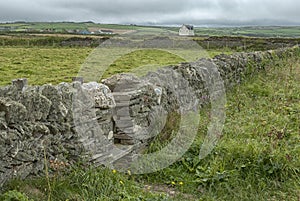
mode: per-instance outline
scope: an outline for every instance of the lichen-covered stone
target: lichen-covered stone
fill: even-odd
[[[32,121],[45,121],[47,118],[49,114],[52,102],[44,96],[36,91],[37,89],[35,88],[34,88],[26,90],[22,95],[22,99],[21,97],[20,101],[26,108],[28,112],[28,118]]]
[[[28,113],[25,106],[20,103],[6,98],[1,98],[0,96],[0,113],[4,114],[5,120],[8,124],[20,123],[27,120],[28,116]]]

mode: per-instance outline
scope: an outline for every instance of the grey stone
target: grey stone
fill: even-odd
[[[44,121],[47,119],[52,103],[51,101],[41,94],[35,91],[35,89],[31,90],[27,90],[22,94],[22,98],[20,101],[26,108],[28,111],[28,117],[30,120],[37,121]]]
[[[22,78],[18,79],[12,80],[12,85],[16,87],[17,89],[21,91],[25,89],[27,86],[28,82],[26,78]]]
[[[8,99],[4,99],[0,97],[0,112],[4,112],[5,114],[5,119],[8,124],[19,123],[23,122],[23,121],[27,120],[27,114],[28,114],[25,106],[20,103],[13,101],[12,101]]]
[[[123,129],[121,128],[126,128],[133,127],[133,121],[131,120],[117,120],[116,123],[116,127],[120,128]]]

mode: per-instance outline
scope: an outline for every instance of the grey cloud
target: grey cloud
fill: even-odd
[[[226,0],[134,0],[13,0],[0,3],[0,21],[13,21],[17,20],[40,21],[86,21],[91,20],[103,23],[129,23],[146,24],[150,23],[165,24],[176,24],[189,23],[197,25],[207,24],[222,25],[274,25],[278,24],[283,25],[300,24],[300,11],[299,13],[300,3],[296,0],[288,0],[284,1],[280,0]]]

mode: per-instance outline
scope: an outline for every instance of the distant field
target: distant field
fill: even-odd
[[[271,38],[278,37],[299,38],[300,36],[300,26],[285,27],[275,26],[264,26],[262,27],[258,26],[254,26],[252,27],[195,27],[195,34],[198,36],[239,36],[260,37],[273,37]],[[178,27],[170,27],[166,29],[168,29],[174,31],[178,31]]]
[[[0,28],[8,27],[12,27],[14,32],[21,32],[28,31],[38,32],[41,30],[51,29],[56,30],[53,32],[63,32],[67,30],[85,30],[93,28],[98,29],[107,29],[116,30],[116,33],[122,33],[125,31],[150,30],[158,29],[169,30],[173,31],[178,32],[180,25],[176,27],[149,26],[133,25],[103,24],[99,24],[91,22],[55,22],[51,23],[45,22],[19,22],[17,23],[4,23],[0,24]],[[196,35],[203,36],[243,36],[266,37],[300,37],[300,26],[259,26],[237,27],[199,27],[195,26],[195,31]]]
[[[63,32],[67,30],[86,30],[92,28],[101,29],[126,30],[124,31],[133,30],[138,30],[146,28],[146,27],[133,25],[129,25],[107,24],[98,24],[90,22],[52,22],[54,23],[48,22],[36,22],[26,23],[20,22],[18,23],[8,23],[0,24],[0,27],[13,27],[12,31],[17,32],[22,32],[27,31],[34,32],[38,32],[42,30],[45,30],[50,29],[55,31],[53,32]],[[118,31],[121,32],[123,31]]]
[[[219,36],[243,36],[262,37],[294,37],[299,38],[300,36],[300,27],[240,27],[220,28],[204,28],[196,27],[195,31],[197,35],[205,35],[214,36],[212,35]]]
[[[48,22],[32,22],[28,23],[22,22],[16,23],[6,23],[0,24],[0,26],[12,26],[22,28],[42,29],[50,28],[57,29],[75,29],[82,28],[82,29],[90,27],[99,26],[97,27],[108,28],[127,29],[135,29],[136,26],[124,25],[104,24],[97,24],[89,22],[77,22],[79,23],[73,22],[52,22],[54,23]]]
[[[10,84],[13,79],[25,77],[29,79],[29,84],[36,85],[48,83],[57,84],[61,82],[70,82],[72,77],[78,75],[82,66],[93,51],[95,47],[99,46],[99,40],[106,40],[102,37],[95,37],[91,39],[90,36],[80,35],[76,36],[63,34],[44,34],[33,35],[31,34],[13,34],[0,36],[0,85],[5,85]],[[185,60],[173,54],[157,50],[146,50],[144,51],[137,51],[123,56],[115,61],[108,62],[105,67],[109,66],[104,73],[103,79],[117,73],[128,72],[133,72],[138,75],[144,75],[147,71],[152,71],[160,67],[179,63]],[[247,51],[260,50],[261,48],[274,43],[273,39],[268,40],[259,38],[244,38],[240,39],[236,37],[231,38],[222,37],[214,40],[219,40],[225,44],[214,48],[212,41],[207,49],[201,52],[199,47],[200,56],[189,60],[192,61],[204,57],[213,57],[221,53],[229,54],[239,50]],[[79,38],[83,43],[87,42],[92,44],[91,47],[79,47],[79,45],[66,44],[73,47],[66,47],[61,45],[63,41],[67,41],[71,39],[76,42]],[[201,43],[204,37],[195,37],[194,40],[198,42],[200,46],[206,48],[208,42]],[[227,41],[231,41],[231,39],[235,40],[230,43],[240,42],[242,39],[246,42],[239,44],[234,44],[233,47],[227,47]],[[185,55],[186,58],[194,54],[185,49],[183,53],[179,51],[177,55]],[[90,73],[99,70],[99,65],[93,66],[85,72]],[[153,28],[147,28],[149,31],[161,33],[161,29]],[[141,29],[135,33],[142,35],[148,32]],[[105,58],[110,58],[111,55],[109,51]],[[166,29],[164,33],[169,33]],[[276,42],[281,44],[281,40]],[[102,59],[99,63],[103,63]],[[241,48],[246,46],[246,49]]]

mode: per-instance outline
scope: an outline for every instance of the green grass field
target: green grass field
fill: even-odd
[[[28,78],[30,84],[35,85],[50,83],[55,84],[62,82],[70,82],[72,77],[77,75],[81,67],[93,49],[91,48],[0,48],[0,68],[1,76],[0,85],[6,85],[11,83],[11,80],[18,78]],[[140,50],[124,56],[120,59],[116,60],[107,70],[103,77],[107,77],[117,73],[128,72],[139,66],[152,65],[156,64],[159,66],[164,66],[173,64],[177,64],[184,61],[184,60],[175,55],[166,52],[155,50]],[[148,67],[144,72],[151,70]]]
[[[89,48],[8,48],[0,48],[0,73],[1,71],[0,85],[5,85],[10,84],[12,79],[21,78],[28,78],[30,84],[40,84],[51,83],[56,84],[65,81],[71,81],[70,77],[77,74],[81,64],[93,49]]]
[[[30,85],[37,85],[49,83],[56,84],[63,82],[70,82],[72,77],[77,76],[81,68],[89,57],[89,55],[96,49],[90,48],[86,48],[40,47],[30,47],[26,48],[22,47],[0,47],[0,70],[1,74],[0,81],[0,86],[10,84],[13,79],[22,78],[27,78]],[[177,64],[184,61],[184,59],[171,53],[158,50],[139,50],[123,56],[119,59],[108,64],[107,68],[103,76],[104,79],[116,73],[129,72],[135,71],[133,72],[138,75],[143,75],[149,71],[154,70],[157,68],[173,64]],[[207,57],[222,53],[231,53],[231,50],[209,50],[206,54],[203,50],[203,54],[199,56]],[[186,54],[193,54],[188,50]],[[180,54],[184,54],[184,52],[179,52]],[[108,52],[108,57],[110,52]]]

